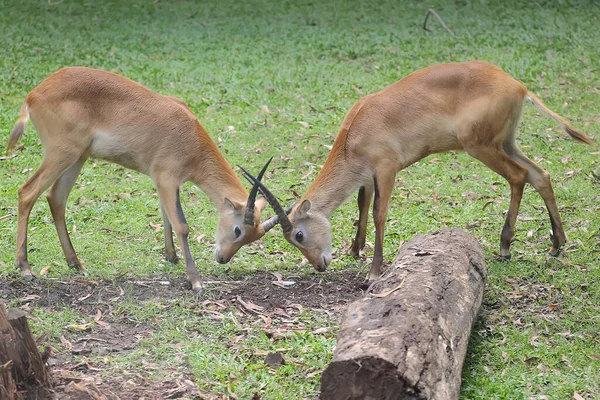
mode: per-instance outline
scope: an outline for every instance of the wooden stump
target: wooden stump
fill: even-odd
[[[22,395],[18,392],[17,387],[27,390],[31,388],[49,387],[49,378],[41,355],[31,332],[24,312],[17,309],[12,309],[7,313],[4,303],[0,303],[0,399],[20,399]]]
[[[459,399],[462,367],[471,330],[481,304],[486,277],[486,269],[483,251],[480,245],[464,231],[456,229],[442,229],[441,231],[416,237],[405,244],[392,264],[373,285],[365,297],[351,304],[344,314],[333,359],[321,376],[321,400],[393,399]]]
[[[0,366],[0,399],[4,400],[5,399],[13,400],[14,399],[19,399],[19,397],[16,397],[17,389],[13,376],[12,371],[12,361],[10,361],[5,364]]]

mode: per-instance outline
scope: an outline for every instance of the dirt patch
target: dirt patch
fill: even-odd
[[[487,304],[484,308],[483,315],[489,320],[490,324],[495,326],[509,324],[513,324],[516,326],[529,326],[535,323],[536,320],[542,319],[548,321],[554,320],[561,317],[562,310],[562,306],[565,302],[566,294],[561,290],[553,285],[540,283],[536,281],[528,281],[523,279],[513,278],[505,278],[504,282],[510,285],[510,289],[501,291],[498,295],[497,302],[493,304]]]
[[[361,296],[363,292],[360,288],[364,281],[364,276],[346,272],[331,272],[326,275],[314,275],[301,277],[297,276],[290,276],[284,277],[279,274],[271,274],[259,272],[236,284],[220,287],[220,293],[217,297],[221,299],[248,298],[264,307],[266,311],[280,308],[292,303],[300,304],[306,308],[327,310],[336,312]]]
[[[168,380],[153,382],[138,372],[123,370],[116,376],[91,360],[114,353],[127,352],[135,350],[140,340],[151,337],[153,328],[152,323],[141,323],[113,312],[121,300],[136,304],[151,302],[162,305],[177,301],[184,301],[186,306],[195,309],[202,317],[218,320],[232,315],[241,326],[254,325],[260,320],[264,327],[263,333],[276,338],[300,330],[306,330],[297,320],[298,315],[304,312],[322,316],[323,320],[338,321],[347,305],[361,296],[363,277],[349,272],[331,272],[305,276],[273,274],[260,271],[238,280],[225,280],[221,278],[206,278],[205,292],[199,295],[190,290],[190,286],[185,278],[172,279],[157,277],[150,279],[119,278],[112,280],[89,280],[76,277],[68,281],[40,278],[29,281],[14,277],[0,283],[0,300],[27,311],[38,310],[53,312],[66,308],[75,310],[89,317],[81,324],[70,325],[60,339],[62,351],[55,351],[48,362],[55,380],[53,398],[70,399],[88,398],[127,399],[156,399],[181,398],[222,399],[220,395],[202,393],[195,385],[191,375],[167,374]]]
[[[34,305],[38,307],[52,307],[67,305],[87,313],[94,308],[124,298],[140,303],[154,299],[169,299],[180,298],[195,301],[205,298],[216,300],[234,300],[239,296],[259,303],[268,310],[278,308],[293,301],[307,308],[331,309],[336,310],[361,296],[363,292],[360,288],[364,281],[363,276],[348,272],[328,272],[327,275],[287,276],[259,271],[240,280],[229,280],[206,279],[205,290],[200,296],[190,290],[190,283],[185,278],[171,279],[164,278],[144,279],[88,280],[77,278],[67,281],[61,281],[54,279],[36,279],[28,281],[17,278],[0,282],[0,301]]]
[[[150,382],[140,377],[120,378],[116,377],[106,378],[86,376],[80,377],[74,377],[68,374],[64,375],[62,371],[54,371],[53,375],[55,383],[49,398],[72,400],[88,399],[93,400],[150,399],[216,399],[220,397],[200,394],[196,385],[190,379],[179,379],[161,382]]]

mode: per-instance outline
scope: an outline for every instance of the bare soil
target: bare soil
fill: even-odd
[[[155,383],[135,371],[120,370],[117,376],[89,359],[108,354],[131,352],[138,346],[138,342],[151,334],[153,326],[113,314],[113,306],[124,299],[134,304],[152,301],[159,303],[181,299],[192,306],[197,305],[207,318],[214,318],[222,308],[236,307],[239,322],[243,323],[259,316],[281,319],[305,311],[323,314],[326,318],[339,321],[341,314],[347,305],[361,296],[363,277],[349,272],[334,272],[304,276],[283,276],[259,271],[240,280],[227,281],[220,278],[207,278],[205,291],[199,295],[190,290],[190,285],[185,278],[170,279],[159,277],[138,280],[129,278],[95,281],[82,278],[73,278],[67,281],[45,278],[26,280],[14,277],[0,283],[0,300],[28,311],[35,310],[49,312],[69,308],[93,318],[94,323],[70,326],[69,331],[60,338],[60,343],[50,343],[47,339],[45,344],[62,350],[54,350],[48,362],[54,381],[54,386],[47,398],[70,399],[157,399],[184,398],[215,399],[226,398],[219,395],[201,392],[194,383],[191,374],[178,371],[167,373],[168,379]],[[201,307],[210,303],[218,307]],[[42,398],[39,393],[34,397]]]

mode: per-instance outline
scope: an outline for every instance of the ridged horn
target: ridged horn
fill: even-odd
[[[262,224],[265,230],[270,229],[278,222],[280,223],[283,231],[285,233],[291,232],[293,228],[292,224],[285,211],[276,198],[264,185],[247,171],[243,167],[239,166],[242,171],[245,178],[254,185],[256,185],[258,189],[266,199],[277,215]],[[276,216],[278,219],[273,220]]]
[[[279,223],[279,216],[275,215],[264,222],[263,221],[262,226],[265,232],[266,233]],[[286,215],[288,215],[297,203],[298,202],[296,202],[286,208],[285,211]]]
[[[255,208],[255,204],[256,198],[258,191],[257,185],[253,183],[253,185],[248,197],[244,218],[244,224],[248,226],[254,226],[255,214],[254,216]],[[260,182],[269,165],[273,158],[272,156],[264,166],[257,176],[256,180]]]

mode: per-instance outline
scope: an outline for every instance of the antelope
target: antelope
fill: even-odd
[[[179,187],[185,182],[190,181],[204,191],[218,210],[220,216],[216,236],[215,258],[218,263],[227,263],[242,246],[260,238],[277,223],[277,215],[261,224],[260,215],[266,204],[265,198],[256,199],[257,187],[253,187],[249,195],[242,183],[201,124],[183,101],[174,97],[160,95],[136,82],[111,72],[82,67],[66,67],[52,74],[28,94],[20,111],[20,116],[9,138],[7,154],[11,152],[22,135],[30,118],[34,124],[44,148],[44,155],[40,167],[18,190],[18,220],[16,250],[16,264],[25,278],[33,276],[27,253],[27,228],[31,209],[41,194],[51,186],[47,198],[64,255],[69,266],[85,271],[75,252],[66,226],[65,213],[68,196],[86,160],[91,157],[107,160],[150,176],[157,189],[164,226],[165,258],[175,264],[178,260],[173,240],[173,229],[184,253],[187,275],[194,290],[202,291],[202,282],[191,254],[188,242],[189,229],[180,202]],[[267,161],[257,180],[261,177],[268,165]]]
[[[332,212],[357,190],[359,215],[357,232],[350,251],[356,257],[365,244],[368,211],[373,198],[373,216],[376,232],[374,253],[367,279],[371,282],[380,276],[383,259],[384,229],[396,175],[401,170],[431,154],[455,150],[463,150],[506,179],[510,185],[511,195],[510,205],[501,235],[500,252],[502,257],[509,259],[511,242],[525,183],[530,183],[544,200],[549,214],[553,233],[550,254],[557,255],[566,237],[548,172],[542,169],[527,157],[516,145],[515,138],[524,99],[528,99],[542,112],[557,121],[573,139],[589,144],[593,143],[589,138],[573,129],[563,118],[549,109],[521,83],[495,65],[480,61],[437,65],[419,70],[383,90],[360,99],[351,109],[344,120],[324,166],[306,192],[292,209],[288,218],[273,194],[250,174],[244,171],[244,177],[258,186],[278,215],[285,238],[301,252],[318,271],[324,271],[330,263],[332,237],[330,219]]]

